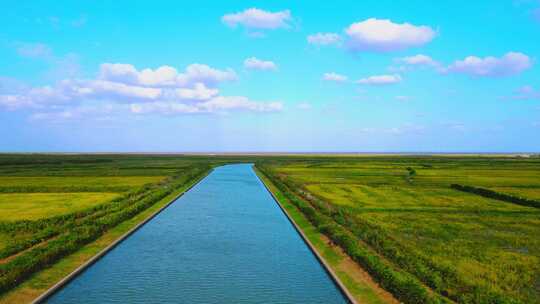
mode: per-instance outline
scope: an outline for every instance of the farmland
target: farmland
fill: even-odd
[[[75,255],[94,243],[99,244],[97,248],[102,248],[115,239],[105,242],[100,240],[110,234],[117,235],[116,231],[125,231],[142,220],[138,214],[148,214],[147,210],[155,210],[154,205],[161,206],[205,175],[211,168],[210,162],[168,156],[76,155],[0,155],[0,302],[26,302],[66,275],[83,261],[53,267],[55,276],[47,275],[48,279],[40,279],[29,285],[21,284],[42,272],[47,272],[50,267]]]
[[[452,183],[484,188],[532,200],[538,199],[540,191],[540,161],[532,159],[486,157],[382,157],[329,158],[262,162],[257,166],[286,197],[297,205],[307,218],[367,270],[386,289],[403,302],[513,303],[540,303],[540,233],[540,209],[460,191],[452,188]]]
[[[346,254],[376,282],[394,296],[374,296],[381,293],[377,288],[347,281],[359,273],[345,277],[346,285],[366,303],[401,302],[412,303],[540,303],[540,209],[526,205],[540,200],[540,159],[503,156],[437,156],[267,155],[190,156],[172,155],[58,155],[0,154],[0,303],[26,302],[38,295],[104,247],[208,173],[214,166],[244,162],[255,163],[259,173],[277,196],[301,222],[301,227],[325,253],[340,274],[349,266],[335,262]]]

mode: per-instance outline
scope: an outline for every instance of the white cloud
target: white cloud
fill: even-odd
[[[307,41],[309,44],[318,45],[326,45],[339,44],[341,40],[341,38],[338,34],[334,33],[318,33],[310,35],[307,37]]]
[[[438,62],[433,59],[429,56],[421,54],[416,55],[407,57],[399,58],[398,61],[404,63],[408,65],[425,66],[438,66],[439,64]]]
[[[221,70],[215,69],[203,64],[192,64],[187,67],[184,73],[179,73],[175,68],[168,66],[161,66],[154,70],[150,69],[145,69],[138,71],[133,65],[117,63],[113,64],[109,63],[105,63],[100,66],[100,72],[99,77],[100,79],[136,85],[161,87],[166,86],[181,86],[192,85],[198,83],[203,83],[208,86],[214,86],[221,82],[232,81],[238,78],[233,69]]]
[[[251,58],[247,58],[244,62],[244,67],[249,69],[262,70],[270,70],[274,71],[277,70],[277,66],[274,62],[261,60],[255,57],[249,57]]]
[[[386,19],[381,19],[371,18],[364,21],[351,24],[345,31],[348,37],[347,45],[351,50],[360,51],[385,52],[403,50],[408,48],[421,46],[431,41],[436,36],[436,32],[428,26],[417,26],[407,23],[398,24]]]
[[[238,25],[242,25],[247,28],[256,29],[273,29],[290,27],[288,23],[292,18],[289,10],[274,12],[270,12],[255,8],[250,8],[241,12],[224,15],[221,19],[223,23],[231,27],[235,27]]]
[[[220,70],[212,68],[210,66],[202,64],[190,64],[186,69],[184,73],[178,75],[178,84],[183,86],[196,83],[203,83],[208,86],[213,86],[219,83],[224,82],[234,81],[238,79],[237,75],[232,69]]]
[[[218,95],[219,91],[220,90],[208,88],[202,83],[198,83],[192,88],[184,88],[176,89],[177,96],[181,99],[186,100],[207,100]]]
[[[360,84],[369,85],[386,85],[395,84],[401,82],[402,79],[400,75],[396,74],[392,74],[394,75],[380,75],[372,76],[358,80],[357,82]]]
[[[532,60],[525,54],[517,52],[510,52],[499,58],[490,56],[482,58],[474,56],[469,56],[462,60],[455,61],[455,62],[445,69],[445,72],[466,74],[481,77],[503,77],[515,75],[520,73],[532,66]]]
[[[328,73],[325,73],[323,76],[323,80],[337,82],[346,82],[348,79],[348,77],[343,75],[332,72]]]
[[[101,112],[92,110],[84,107],[105,103],[118,105],[116,108],[138,114],[155,113],[160,114],[191,113],[205,113],[234,111],[271,112],[281,111],[284,105],[280,102],[258,102],[242,96],[222,96],[216,86],[220,82],[236,79],[236,74],[231,70],[224,71],[215,69],[203,64],[193,64],[188,66],[184,73],[178,73],[174,67],[164,66],[154,69],[144,69],[139,71],[130,64],[112,64],[108,63],[102,64],[96,79],[66,79],[58,82],[54,85],[38,87],[19,86],[17,91],[1,89],[0,94],[0,107],[10,110],[16,110],[26,108],[36,112],[32,119],[67,119],[81,116],[86,113],[90,115],[105,115]]]

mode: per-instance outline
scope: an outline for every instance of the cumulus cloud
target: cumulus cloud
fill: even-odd
[[[270,112],[281,111],[283,107],[282,103],[277,101],[269,102],[258,102],[242,96],[221,96],[217,84],[238,78],[233,70],[220,70],[201,64],[191,64],[180,74],[175,68],[168,66],[163,66],[153,70],[149,69],[137,70],[132,64],[106,63],[100,66],[100,71],[95,79],[67,79],[60,81],[53,85],[37,87],[22,87],[18,92],[0,90],[0,107],[12,110],[23,108],[28,108],[38,112],[32,117],[37,119],[54,118],[69,118],[86,113],[100,113],[96,111],[80,110],[86,104],[105,103],[122,105],[121,109],[137,114],[154,113],[170,114],[181,113],[201,113],[224,112],[238,110],[257,112]]]
[[[469,56],[462,60],[458,60],[446,68],[444,72],[466,74],[479,77],[504,77],[518,74],[526,70],[532,66],[532,60],[525,54],[517,52],[509,52],[499,58],[491,56],[482,58],[474,56]]]
[[[401,82],[402,80],[401,76],[397,74],[392,74],[394,75],[380,75],[372,76],[358,80],[357,83],[365,85],[377,85],[375,86],[386,85],[395,84]]]
[[[352,50],[357,51],[388,52],[402,50],[423,45],[431,41],[436,36],[436,32],[428,26],[418,26],[407,23],[398,24],[386,19],[381,19],[371,18],[364,21],[351,24],[345,31],[348,37],[347,46]]]
[[[277,70],[277,66],[274,62],[261,60],[255,57],[249,57],[251,58],[247,58],[244,62],[244,67],[248,69],[261,70],[273,70],[273,71]]]
[[[323,76],[323,80],[337,82],[346,82],[348,79],[348,77],[343,75],[332,72],[328,73],[325,73]]]
[[[289,10],[274,12],[265,11],[257,8],[250,8],[241,12],[224,15],[221,19],[223,23],[231,27],[236,27],[240,25],[250,29],[272,29],[285,28],[289,27],[288,21],[289,23],[292,18]]]
[[[309,35],[307,38],[307,42],[310,44],[322,46],[335,44],[339,44],[341,41],[341,36],[336,33],[317,33],[315,34]]]
[[[130,84],[146,86],[157,86],[161,87],[172,86],[182,86],[191,85],[197,83],[203,83],[208,86],[213,86],[221,82],[233,81],[237,79],[237,75],[232,69],[222,70],[215,69],[203,64],[192,64],[187,67],[184,73],[179,73],[175,68],[168,66],[161,66],[154,70],[150,69],[145,69],[138,71],[133,65],[117,63],[113,64],[109,63],[105,63],[100,66],[99,79]]]

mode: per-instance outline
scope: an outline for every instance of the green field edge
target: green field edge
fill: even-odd
[[[344,257],[344,253],[340,252],[337,248],[331,246],[324,241],[325,235],[318,231],[305,217],[275,186],[264,174],[254,167],[254,171],[267,188],[279,202],[310,242],[338,278],[357,303],[376,304],[390,303],[381,298],[378,292],[369,286],[362,284],[358,282],[346,272],[337,268],[338,265]]]
[[[63,258],[50,267],[37,272],[18,286],[0,296],[0,304],[17,303],[31,303],[56,284],[64,279],[82,265],[89,261],[113,243],[128,237],[131,233],[127,235],[132,229],[152,218],[175,201],[191,188],[208,176],[213,169],[212,168],[195,179],[183,185],[144,211],[112,228],[103,235],[93,242],[84,246],[75,252]]]

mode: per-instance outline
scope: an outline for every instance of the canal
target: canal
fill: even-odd
[[[197,185],[178,199],[166,209],[48,299],[47,303],[275,303],[347,303],[344,297],[274,201],[248,163],[219,167]]]

